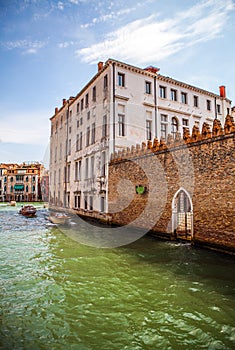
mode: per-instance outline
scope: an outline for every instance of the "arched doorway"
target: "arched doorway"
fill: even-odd
[[[176,239],[178,238],[186,240],[192,240],[193,236],[193,206],[191,198],[189,194],[185,189],[181,188],[175,193],[172,203],[172,222],[173,230],[172,230]]]

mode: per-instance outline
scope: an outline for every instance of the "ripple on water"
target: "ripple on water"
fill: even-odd
[[[0,301],[1,309],[0,349],[40,349],[113,350],[199,349],[235,349],[234,296],[235,285],[233,276],[235,264],[233,259],[215,253],[192,249],[190,246],[170,244],[156,241],[150,238],[143,238],[129,246],[115,249],[99,249],[85,246],[73,241],[55,228],[48,227],[45,215],[40,212],[35,220],[27,220],[16,213],[0,210],[0,225],[5,229],[1,231],[0,252]]]

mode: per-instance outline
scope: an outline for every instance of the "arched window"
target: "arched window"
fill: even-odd
[[[28,184],[26,187],[26,192],[28,192]]]
[[[32,191],[35,192],[35,185],[32,186]]]
[[[178,122],[177,118],[173,117],[172,119],[171,126],[171,132],[173,136],[174,140],[175,138],[175,136],[178,130]]]
[[[26,182],[28,182],[28,176],[26,176]]]

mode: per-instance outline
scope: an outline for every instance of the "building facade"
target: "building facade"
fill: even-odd
[[[235,252],[235,165],[234,161],[235,155],[235,123],[233,118],[228,115],[224,125],[215,119],[212,129],[205,122],[200,130],[195,126],[190,134],[189,130],[185,129],[182,139],[178,134],[174,142],[170,134],[165,142],[153,142],[143,143],[141,147],[134,147],[130,150],[117,153],[113,155],[109,165],[109,218],[112,223],[122,227],[132,226],[142,228],[145,233],[151,231],[154,235],[167,239],[180,239],[192,241],[197,244],[222,250]],[[122,182],[122,191],[118,190]]]
[[[0,201],[7,201],[28,202],[37,201],[42,199],[41,190],[41,171],[43,167],[41,164],[37,163],[29,164],[24,163],[22,164],[0,164]]]
[[[98,62],[98,72],[76,96],[64,100],[61,108],[56,108],[51,120],[50,161],[50,204],[59,207],[75,208],[81,212],[108,212],[107,192],[108,188],[108,164],[111,153],[119,151],[136,144],[141,140],[166,139],[168,134],[172,134],[173,138],[186,127],[192,130],[194,125],[201,127],[205,121],[211,126],[215,118],[224,123],[226,115],[231,112],[231,101],[226,98],[225,86],[221,86],[218,95],[159,74],[159,69],[151,66],[143,69],[114,60],[110,59],[104,63]]]

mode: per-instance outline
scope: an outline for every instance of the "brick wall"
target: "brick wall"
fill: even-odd
[[[177,193],[182,189],[189,199],[191,206],[191,213],[193,217],[193,227],[190,238],[196,243],[227,250],[235,251],[235,124],[231,116],[227,116],[224,129],[218,120],[214,120],[212,132],[208,125],[204,122],[201,133],[195,125],[191,136],[188,129],[184,129],[184,134],[182,140],[178,133],[174,141],[170,134],[166,143],[161,140],[160,144],[156,138],[153,142],[144,143],[114,154],[111,159],[109,170],[109,212],[112,216],[112,222],[119,225],[128,225],[145,228],[146,232],[150,230],[156,234],[166,238],[174,239],[178,229],[172,214],[176,207]],[[136,193],[136,185],[145,187],[145,192],[141,194]]]

